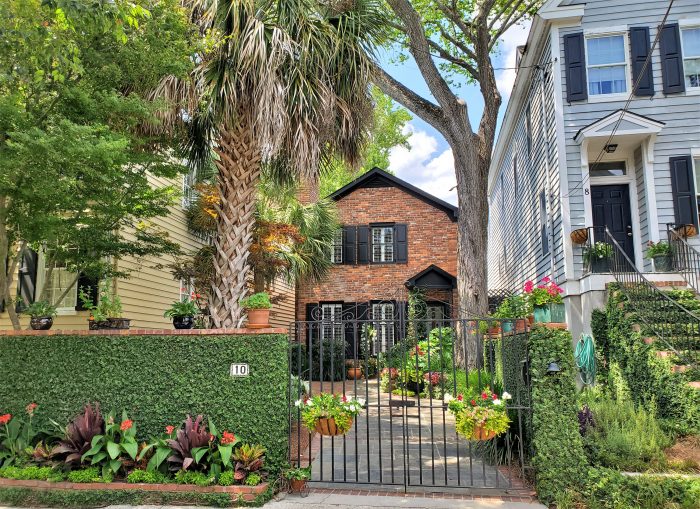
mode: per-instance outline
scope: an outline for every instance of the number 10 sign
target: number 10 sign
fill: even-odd
[[[246,363],[232,363],[230,366],[230,377],[247,377],[249,374],[249,365]]]

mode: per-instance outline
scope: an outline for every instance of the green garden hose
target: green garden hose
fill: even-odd
[[[593,385],[595,381],[596,370],[595,345],[592,336],[588,334],[582,334],[577,344],[575,351],[575,360],[580,373],[581,381],[586,385]]]

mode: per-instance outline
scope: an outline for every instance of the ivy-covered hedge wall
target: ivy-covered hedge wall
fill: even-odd
[[[278,470],[287,458],[287,428],[288,340],[284,334],[266,335],[214,335],[200,336],[174,335],[14,336],[0,337],[0,413],[22,414],[29,401],[38,403],[37,419],[44,425],[51,418],[62,424],[68,422],[88,402],[99,402],[103,413],[127,411],[137,428],[139,439],[161,434],[166,425],[177,425],[189,414],[203,414],[211,419],[220,430],[230,430],[246,442],[259,443],[267,448],[267,468]],[[250,376],[233,378],[229,375],[230,363],[249,363]]]
[[[700,432],[700,392],[688,386],[683,374],[672,372],[669,361],[658,357],[654,345],[645,344],[640,334],[632,328],[633,320],[625,306],[625,298],[622,292],[611,287],[606,312],[606,339],[610,365],[610,373],[609,382],[613,391],[627,394],[637,404],[642,404],[649,409],[651,405],[656,407],[658,416],[667,428],[686,434]],[[597,343],[601,332],[594,337]],[[621,376],[612,376],[618,372]]]
[[[532,462],[536,472],[536,484],[538,497],[545,505],[553,502],[558,494],[570,489],[577,490],[587,474],[588,465],[579,430],[577,414],[577,399],[575,377],[576,372],[573,355],[571,334],[567,331],[551,329],[536,325],[530,334],[529,341],[530,374],[531,378],[532,423],[534,456]],[[547,373],[548,367],[553,360],[560,368],[559,373]]]

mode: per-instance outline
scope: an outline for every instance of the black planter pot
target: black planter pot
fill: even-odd
[[[191,329],[194,324],[194,317],[190,315],[187,316],[173,317],[172,322],[175,329]]]
[[[610,272],[610,258],[601,258],[595,257],[590,261],[591,267],[591,273],[605,273]]]
[[[406,389],[411,391],[415,393],[417,395],[424,391],[423,390],[425,386],[425,382],[424,381],[416,382],[410,381],[406,383]]]
[[[48,330],[52,327],[53,323],[53,317],[31,317],[30,321],[30,325],[33,330]]]
[[[109,318],[107,319],[109,326],[109,328],[114,329],[130,329],[130,319],[124,318]]]

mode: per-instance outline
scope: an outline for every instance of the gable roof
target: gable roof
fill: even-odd
[[[400,179],[377,167],[374,168],[328,196],[330,198],[336,201],[358,189],[372,187],[396,187],[446,213],[452,221],[457,221],[458,215],[458,208]]]
[[[665,123],[627,110],[619,109],[581,128],[574,136],[574,140],[579,144],[584,138],[591,137],[596,137],[609,136],[615,127],[614,124],[618,123],[616,133],[617,136],[632,134],[656,134],[662,129]]]
[[[456,277],[450,274],[436,265],[432,264],[430,266],[415,275],[406,281],[405,284],[408,288],[420,287],[419,288],[446,289],[451,289],[455,288],[457,282]]]

